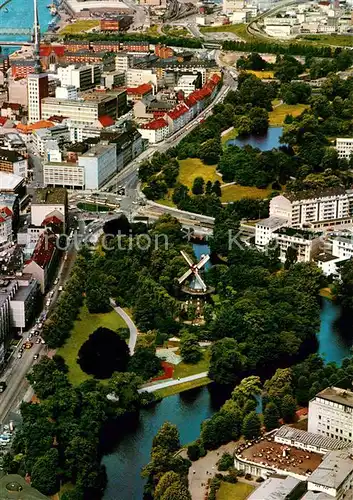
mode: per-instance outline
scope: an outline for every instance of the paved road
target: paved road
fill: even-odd
[[[126,323],[129,329],[130,333],[129,343],[128,344],[130,352],[130,355],[133,355],[137,339],[137,336],[138,332],[136,327],[129,315],[121,308],[115,305],[115,304],[114,300],[110,299],[111,304],[114,309]]]
[[[197,374],[186,377],[179,379],[175,379],[155,384],[155,385],[150,386],[141,388],[138,392],[154,392],[160,389],[181,384],[186,382],[190,382],[196,380],[206,377],[207,377],[208,373],[209,372],[204,372]]]

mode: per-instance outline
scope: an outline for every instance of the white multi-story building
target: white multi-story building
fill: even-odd
[[[244,9],[245,7],[245,1],[243,0],[223,0],[222,5],[222,7],[223,13],[228,14],[226,13],[231,13],[235,10]]]
[[[129,68],[129,62],[130,58],[128,54],[126,53],[118,53],[115,58],[115,68],[119,73],[126,72]]]
[[[33,73],[28,76],[27,81],[27,87],[28,95],[27,93],[28,107],[28,122],[35,122],[41,120],[42,116],[42,99],[46,98],[49,94],[48,85],[48,74],[41,74]]]
[[[316,395],[309,403],[308,431],[313,433],[322,435],[348,442],[353,442],[353,392],[335,387],[328,387]]]
[[[84,189],[85,183],[85,168],[74,163],[60,162],[49,162],[44,164],[43,169],[43,180],[45,185],[56,187],[65,187],[69,189]]]
[[[353,190],[346,190],[340,187],[316,192],[290,193],[274,197],[270,202],[270,215],[282,217],[288,219],[289,225],[293,227],[313,227],[317,228],[334,226],[339,224],[352,222],[353,198]]]
[[[16,288],[14,282],[13,284],[8,280],[0,280],[0,372],[4,368],[5,360],[5,354],[9,345],[11,338],[11,326],[10,305],[10,301],[16,292]]]
[[[345,159],[349,160],[353,153],[353,138],[337,138],[336,141],[336,148],[338,155],[340,159],[346,158]]]
[[[170,135],[168,123],[162,118],[157,119],[142,125],[138,130],[140,133],[143,139],[147,139],[151,144],[157,143],[163,140]]]
[[[56,87],[55,92],[55,97],[58,99],[64,99],[77,100],[78,96],[77,88],[73,85],[66,85],[64,86]]]
[[[351,498],[353,483],[353,453],[352,448],[348,448],[341,450],[335,450],[328,453],[324,458],[322,462],[308,478],[307,486],[308,491],[321,492],[331,497],[339,500],[345,498]]]
[[[48,97],[42,101],[42,115],[43,119],[47,119],[53,116],[63,116],[69,118],[77,124],[88,125],[95,123],[98,119],[99,114],[98,113],[99,109],[98,104],[99,103],[81,100],[58,99],[56,98]]]
[[[101,67],[97,64],[92,64],[83,66],[71,65],[64,67],[58,67],[58,77],[63,87],[68,86],[73,86],[77,89],[83,91],[94,87],[100,84],[101,72]]]
[[[255,242],[256,246],[260,247],[264,247],[269,244],[273,237],[274,232],[278,229],[282,227],[288,226],[288,218],[273,215],[268,218],[261,220],[256,223],[255,230]]]
[[[176,91],[180,90],[183,91],[185,97],[189,96],[191,93],[195,91],[198,79],[198,75],[186,74],[182,75],[181,75],[177,82],[177,86],[176,84],[175,89]]]
[[[152,84],[157,89],[157,75],[153,69],[128,68],[126,72],[126,83],[127,87],[136,87],[143,84],[148,84],[148,83]]]
[[[85,176],[85,189],[98,189],[117,172],[117,163],[116,144],[109,144],[99,143],[82,155],[78,157],[79,166],[84,168]]]

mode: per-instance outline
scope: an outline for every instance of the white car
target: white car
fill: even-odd
[[[17,356],[18,359],[22,358],[22,353],[18,353]]]

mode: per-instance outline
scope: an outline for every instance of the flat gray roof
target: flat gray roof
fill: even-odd
[[[322,462],[308,479],[308,481],[319,485],[325,486],[328,488],[333,488],[338,489],[345,480],[346,480],[347,476],[353,472],[352,448],[342,450],[329,452],[324,458]]]
[[[349,407],[353,408],[353,392],[351,391],[335,387],[328,387],[315,396],[317,397],[343,405]]]
[[[257,224],[263,226],[271,228],[276,228],[283,224],[287,223],[287,219],[282,217],[275,216],[271,216],[268,218],[260,220]]]
[[[290,476],[274,476],[269,478],[265,481],[249,496],[247,500],[283,500],[287,499],[292,492],[296,489],[301,482],[300,480]]]

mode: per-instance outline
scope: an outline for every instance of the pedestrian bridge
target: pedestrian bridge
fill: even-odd
[[[3,35],[10,35],[19,36],[21,35],[26,36],[30,36],[32,32],[32,29],[30,28],[24,28],[16,27],[18,28],[8,27],[0,27],[0,36]]]

